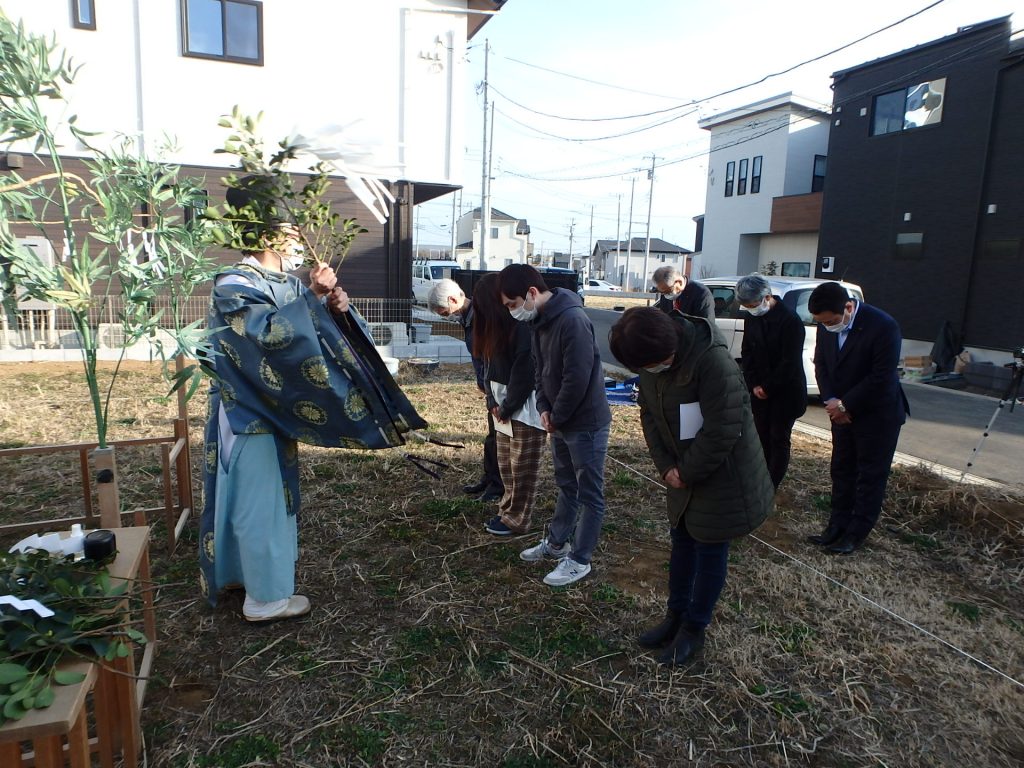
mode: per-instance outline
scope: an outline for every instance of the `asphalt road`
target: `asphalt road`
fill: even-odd
[[[972,453],[998,406],[998,399],[921,384],[905,384],[904,388],[910,403],[911,415],[901,433],[898,450],[903,453],[958,470],[966,469]],[[1012,485],[1024,484],[1024,406],[1017,405],[1012,413],[1007,405],[1000,412],[980,451],[974,458],[969,473]],[[610,310],[585,309],[593,323],[603,362],[607,365],[619,367],[607,347],[608,330],[621,314]],[[830,422],[824,410],[814,399],[801,422],[828,430]]]

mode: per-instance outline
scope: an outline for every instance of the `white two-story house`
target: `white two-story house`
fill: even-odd
[[[774,262],[777,275],[813,276],[817,248],[830,119],[827,107],[787,93],[702,119],[697,125],[711,133],[702,242],[691,263],[694,278],[753,273]]]
[[[682,274],[687,274],[687,260],[692,251],[652,236],[648,250],[646,238],[634,238],[630,241],[596,240],[591,257],[591,277],[600,278],[619,286],[626,290],[645,291],[652,286],[651,276],[656,269],[666,266],[673,266]],[[644,275],[645,255],[647,260],[647,271]]]
[[[513,263],[528,263],[532,256],[533,250],[529,237],[530,227],[525,219],[518,219],[494,208],[491,209],[490,226],[487,236],[488,240],[485,251],[486,265],[480,266],[481,209],[478,207],[460,216],[457,222],[456,233],[458,243],[455,257],[461,267],[468,269],[485,269],[490,271],[499,270]]]
[[[500,8],[506,0],[370,0],[342,2],[298,2],[294,0],[84,0],[4,0],[2,12],[31,31],[54,37],[82,69],[66,92],[80,128],[103,132],[103,140],[115,140],[118,133],[137,137],[150,154],[166,136],[174,137],[177,149],[169,156],[193,175],[205,177],[210,203],[223,201],[221,178],[233,157],[215,153],[228,136],[217,120],[238,105],[244,114],[264,113],[262,130],[271,148],[282,138],[299,133],[339,149],[355,165],[387,180],[395,199],[385,223],[378,222],[341,182],[331,188],[341,214],[354,217],[370,231],[358,238],[341,271],[341,281],[354,296],[409,298],[411,279],[413,206],[461,187],[467,43]],[[0,153],[0,168],[30,175],[39,161],[15,147],[14,164]],[[76,170],[89,152],[66,132],[63,140],[70,169]]]

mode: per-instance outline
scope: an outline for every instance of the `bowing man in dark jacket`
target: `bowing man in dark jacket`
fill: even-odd
[[[818,286],[809,297],[808,310],[819,325],[814,356],[816,377],[822,399],[832,423],[833,448],[831,462],[832,490],[830,519],[825,531],[808,539],[838,554],[850,554],[861,546],[878,520],[900,431],[910,409],[899,381],[897,368],[901,349],[901,332],[895,320],[883,311],[851,298],[843,286],[831,281]]]
[[[777,297],[773,296],[768,281],[759,275],[750,275],[737,280],[736,297],[741,310],[749,314],[744,323],[741,353],[742,368],[747,388],[751,395],[751,410],[773,484],[777,490],[786,472],[791,454],[791,434],[794,422],[805,412],[807,399],[806,378],[803,367],[804,327],[798,316]]]
[[[652,280],[661,297],[654,306],[666,313],[677,311],[687,315],[707,318],[713,325],[715,321],[714,301],[710,290],[700,282],[690,280],[673,266],[663,266],[655,270],[652,276]]]

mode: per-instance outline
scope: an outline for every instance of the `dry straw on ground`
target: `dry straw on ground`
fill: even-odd
[[[667,672],[634,645],[633,636],[664,609],[668,540],[660,491],[630,469],[652,475],[634,407],[615,408],[607,478],[608,515],[593,574],[577,586],[553,591],[539,582],[545,568],[521,562],[517,551],[536,537],[496,541],[481,530],[490,509],[459,494],[460,485],[476,479],[485,420],[482,400],[464,368],[443,367],[428,377],[402,372],[401,381],[437,436],[468,444],[464,451],[413,444],[407,451],[451,463],[438,482],[418,472],[397,452],[302,450],[303,513],[298,583],[315,605],[308,620],[250,627],[240,618],[241,596],[231,592],[211,611],[195,592],[195,525],[172,560],[155,552],[161,649],[143,716],[150,766],[332,765],[501,766],[1016,766],[1024,761],[1024,690],[825,579],[830,577],[1020,681],[1024,680],[1023,501],[1018,498],[949,483],[917,470],[896,470],[882,521],[866,549],[851,558],[830,558],[802,541],[823,522],[828,501],[827,445],[797,436],[792,471],[779,496],[778,514],[755,535],[733,545],[729,577],[702,660],[686,671]],[[0,438],[5,446],[88,439],[88,407],[72,366],[0,366]],[[80,510],[73,459],[6,460],[0,522]],[[117,437],[164,433],[173,411],[152,368],[134,365],[116,397]],[[122,494],[139,507],[159,497],[158,459],[141,451],[121,457]],[[534,524],[539,526],[553,508],[554,486],[545,466]],[[193,452],[199,455],[203,401],[192,404]]]

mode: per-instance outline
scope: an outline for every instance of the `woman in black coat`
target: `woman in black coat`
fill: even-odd
[[[742,310],[750,314],[745,320],[741,351],[743,375],[751,398],[751,408],[771,479],[776,489],[784,478],[790,458],[793,423],[806,411],[807,396],[803,357],[805,330],[800,318],[777,297],[772,295],[769,282],[759,275],[749,275],[737,281],[736,296]]]

